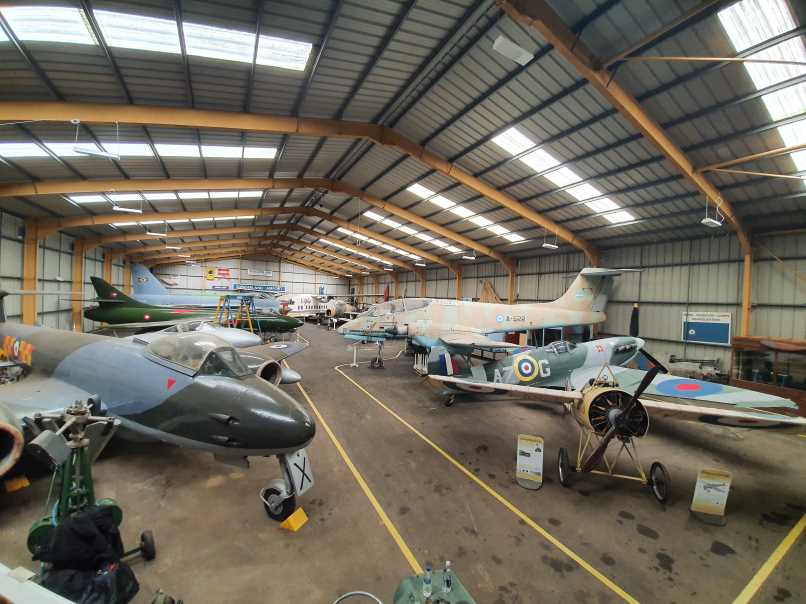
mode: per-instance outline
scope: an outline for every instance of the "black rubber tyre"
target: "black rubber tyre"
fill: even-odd
[[[154,537],[152,531],[146,530],[141,533],[140,547],[143,560],[150,561],[156,558],[156,547]]]
[[[294,496],[289,497],[276,506],[270,506],[265,503],[271,496],[280,496],[280,490],[273,488],[265,488],[262,493],[262,500],[264,500],[264,508],[268,516],[273,520],[281,522],[288,518],[296,510],[296,501]]]
[[[445,398],[445,399],[443,403],[445,407],[450,407],[454,405],[455,403],[455,397],[454,395],[450,395]]]
[[[562,447],[559,450],[557,459],[558,477],[560,484],[565,487],[570,486],[570,478],[571,470],[567,450]]]
[[[662,504],[668,503],[671,496],[671,482],[669,474],[665,467],[659,462],[654,462],[650,468],[649,479],[649,487],[654,497]]]

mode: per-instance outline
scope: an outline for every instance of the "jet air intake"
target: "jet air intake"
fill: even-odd
[[[302,377],[298,372],[288,368],[284,368],[276,361],[270,360],[259,367],[256,372],[257,377],[273,385],[288,384],[292,384],[301,381]]]
[[[21,456],[24,448],[24,437],[22,431],[22,427],[8,408],[0,404],[0,478],[14,467]]]

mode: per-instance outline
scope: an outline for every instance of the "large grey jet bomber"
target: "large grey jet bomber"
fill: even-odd
[[[21,457],[25,443],[31,436],[28,419],[36,413],[60,410],[78,400],[96,399],[94,412],[120,418],[122,436],[159,441],[212,453],[221,461],[244,464],[250,456],[279,456],[284,479],[272,481],[262,494],[267,512],[273,519],[284,519],[295,510],[295,497],[311,487],[311,476],[304,450],[315,434],[315,424],[306,411],[277,385],[298,380],[300,375],[281,367],[276,360],[265,360],[255,373],[233,347],[216,336],[202,332],[165,335],[146,344],[97,335],[70,332],[6,322],[2,302],[7,292],[0,291],[0,363],[18,371],[18,380],[0,386],[0,477],[12,469]]]

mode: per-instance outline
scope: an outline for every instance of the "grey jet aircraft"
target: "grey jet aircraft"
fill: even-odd
[[[7,292],[0,291],[0,360],[6,369],[16,369],[13,381],[0,386],[0,476],[10,471],[19,461],[26,441],[33,437],[30,419],[34,414],[60,410],[78,400],[96,400],[94,412],[121,419],[121,436],[163,442],[212,453],[221,461],[245,465],[252,456],[278,456],[284,478],[272,481],[261,494],[268,515],[277,520],[284,519],[295,510],[295,498],[311,488],[311,475],[304,449],[315,435],[315,424],[306,411],[277,385],[299,380],[298,373],[282,368],[277,361],[249,355],[243,357],[224,340],[203,332],[166,335],[147,343],[6,322],[2,302]],[[246,365],[262,362],[255,372]]]

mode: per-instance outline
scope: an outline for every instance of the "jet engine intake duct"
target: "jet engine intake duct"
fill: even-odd
[[[632,395],[616,388],[606,388],[599,387],[588,391],[584,394],[583,405],[577,408],[578,420],[600,436],[607,433],[611,427],[615,426],[617,436],[626,438],[633,437],[641,438],[649,431],[649,417],[647,411],[640,402],[636,401],[625,418],[624,411],[631,399]]]
[[[257,369],[256,374],[258,377],[274,385],[287,384],[292,384],[301,381],[302,377],[299,373],[289,368],[283,368],[277,361],[269,360]]]
[[[0,403],[0,478],[15,466],[23,452],[25,442],[21,424],[17,420],[10,410]]]

